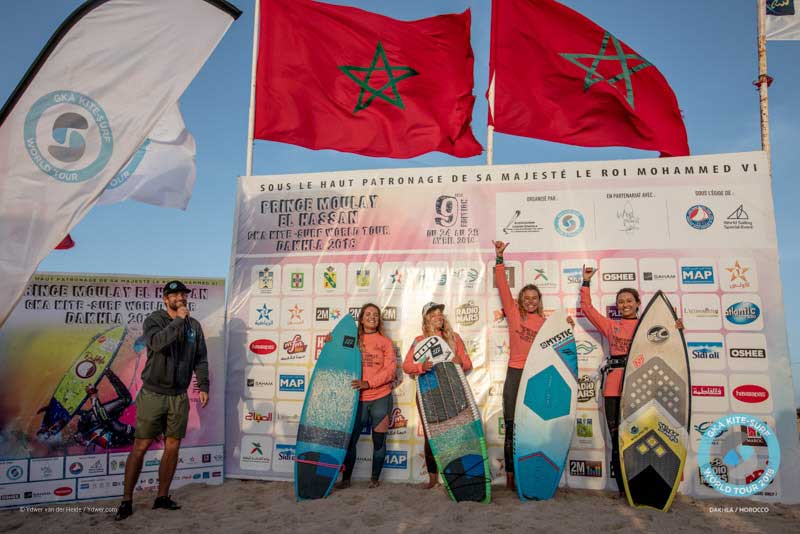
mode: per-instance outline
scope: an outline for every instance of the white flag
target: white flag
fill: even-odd
[[[191,197],[196,177],[195,155],[196,149],[194,138],[186,129],[179,107],[175,105],[168,109],[160,119],[145,141],[108,185],[98,201],[99,204],[110,204],[130,199],[158,206],[185,210]]]
[[[795,0],[766,0],[766,4],[767,14],[765,24],[765,29],[766,39],[771,40],[800,40],[800,5],[796,5]]]
[[[82,5],[62,24],[0,112],[0,295],[0,326],[13,308],[40,262],[84,216],[107,186],[142,143],[164,113],[175,104],[240,12],[224,0],[92,0]]]

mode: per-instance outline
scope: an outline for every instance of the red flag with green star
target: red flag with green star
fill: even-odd
[[[489,123],[499,132],[582,146],[620,146],[659,151],[665,156],[689,155],[686,132],[675,95],[659,70],[630,47],[584,16],[552,0],[497,0],[493,2],[490,68],[490,83],[494,83],[494,109],[490,111]]]
[[[470,43],[470,12],[442,15],[415,21],[404,22],[358,9],[303,0],[261,0],[261,10],[257,67],[254,138],[289,143],[313,149],[331,149],[371,156],[408,158],[437,150],[458,157],[476,156],[483,150],[470,129],[473,104],[473,56]]]

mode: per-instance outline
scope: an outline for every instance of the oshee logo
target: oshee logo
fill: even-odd
[[[279,378],[279,390],[285,392],[305,392],[305,375],[285,375],[281,374]]]
[[[766,358],[766,350],[762,348],[729,348],[729,354],[731,358],[748,359],[762,359]]]
[[[384,463],[384,467],[394,469],[408,469],[408,452],[404,450],[387,450],[387,451]]]
[[[760,315],[760,309],[756,303],[746,301],[732,304],[725,312],[725,317],[728,322],[737,325],[744,325],[749,324],[757,320]]]
[[[713,267],[709,266],[683,266],[681,269],[682,283],[694,285],[695,284],[714,284],[715,281],[713,271]]]
[[[68,90],[50,92],[37,100],[30,109],[26,117],[23,131],[25,148],[35,165],[42,171],[58,181],[69,183],[76,183],[85,181],[95,177],[105,168],[113,152],[113,137],[108,118],[102,107],[95,101],[86,95]]]

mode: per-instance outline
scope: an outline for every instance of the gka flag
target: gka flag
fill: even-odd
[[[241,11],[223,0],[90,0],[77,9],[56,31],[0,112],[0,279],[0,326],[4,322],[40,262],[83,217],[149,134],[166,111],[175,104]]]
[[[164,113],[146,139],[116,176],[112,179],[99,199],[98,204],[110,204],[126,200],[133,200],[158,206],[185,210],[191,197],[196,177],[196,166],[195,162],[196,146],[194,138],[186,127],[178,105],[172,106]]]
[[[767,40],[800,40],[800,11],[795,0],[766,0],[766,13],[765,32]]]

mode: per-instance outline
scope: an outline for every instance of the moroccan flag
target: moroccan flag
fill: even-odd
[[[490,111],[490,123],[499,132],[582,146],[620,146],[659,151],[666,156],[689,155],[689,149],[685,129],[674,93],[661,73],[649,61],[613,35],[578,13],[552,0],[495,0],[493,4],[490,67],[490,92],[494,90],[494,109]]]
[[[261,0],[260,29],[256,83],[254,138],[289,143],[313,149],[330,149],[370,156],[408,158],[438,150],[458,157],[473,157],[483,151],[470,129],[473,102],[473,56],[470,43],[470,12],[442,15],[410,22],[400,21],[358,9],[305,0]]]
[[[766,38],[769,40],[800,40],[800,5],[796,6],[794,0],[767,0],[766,5],[766,17],[765,26]]]
[[[65,250],[73,248],[75,245],[74,241],[68,233],[67,236],[61,240],[55,248],[57,250]]]

